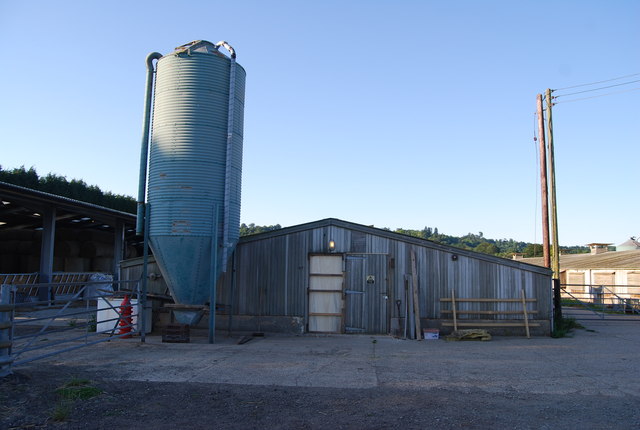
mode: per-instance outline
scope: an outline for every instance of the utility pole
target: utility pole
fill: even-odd
[[[551,231],[553,248],[552,257],[553,282],[554,292],[554,320],[558,323],[562,318],[560,291],[560,281],[559,277],[560,273],[559,258],[560,251],[558,235],[556,194],[555,171],[554,150],[552,116],[552,104],[551,89],[546,89],[547,119],[547,139],[549,163],[548,162],[549,176],[550,197],[551,203],[550,213],[551,221]]]
[[[547,174],[547,160],[546,149],[545,132],[543,110],[543,98],[542,94],[537,94],[537,111],[538,125],[540,168],[542,219],[543,253],[544,266],[550,269],[551,265],[550,260],[549,237],[549,220],[548,197]]]

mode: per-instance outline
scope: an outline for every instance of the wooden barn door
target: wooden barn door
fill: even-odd
[[[308,295],[309,311],[308,318],[308,332],[342,333],[343,323],[342,319],[344,303],[343,298],[343,260],[342,255],[310,255],[310,262],[309,284]]]
[[[388,334],[387,312],[388,304],[387,276],[387,255],[375,254],[364,254],[360,255],[347,255],[345,265],[345,333]]]
[[[585,273],[583,272],[567,271],[566,292],[585,293]],[[579,297],[582,298],[582,296]]]
[[[615,272],[611,271],[604,272],[597,272],[593,273],[591,291],[592,298],[594,304],[612,303],[615,298],[612,293],[615,289],[615,287],[609,287],[615,285]]]

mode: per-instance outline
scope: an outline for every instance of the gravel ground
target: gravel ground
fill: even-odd
[[[353,336],[319,337],[265,337],[239,346],[231,339],[218,345],[149,343],[142,345],[136,340],[105,343],[16,368],[14,374],[0,380],[0,429],[23,428],[106,429],[152,428],[295,429],[337,428],[534,429],[640,429],[640,329],[640,322],[620,326],[593,325],[587,330],[578,330],[573,338],[496,338],[489,342],[403,341],[387,337]],[[71,382],[85,379],[102,392],[90,399],[66,400],[55,390]]]
[[[597,395],[547,395],[518,393],[489,395],[481,390],[451,390],[445,389],[407,390],[380,388],[350,389],[187,383],[108,381],[90,373],[79,373],[76,369],[47,365],[5,378],[0,384],[0,427],[5,429],[20,428],[110,429],[148,428],[161,429],[186,428],[268,429],[363,428],[405,428],[472,429],[500,428],[519,429],[583,429],[640,428],[640,405],[636,397],[623,398]],[[90,399],[73,401],[60,422],[52,418],[65,402],[55,390],[74,378],[87,378],[104,393]]]

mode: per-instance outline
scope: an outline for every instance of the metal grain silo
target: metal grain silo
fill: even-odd
[[[195,41],[179,47],[167,56],[153,53],[148,56],[147,103],[143,133],[138,214],[138,233],[142,230],[146,172],[148,153],[148,172],[147,203],[150,207],[148,223],[149,244],[176,303],[186,305],[203,305],[209,302],[212,286],[226,266],[227,259],[239,237],[245,70],[235,62],[235,52],[225,41],[215,44],[205,41]],[[197,323],[197,312],[182,312],[175,315],[183,323]],[[221,53],[219,47],[226,47],[230,56]],[[157,59],[154,84],[153,59]],[[153,99],[153,109],[150,113],[151,99]]]

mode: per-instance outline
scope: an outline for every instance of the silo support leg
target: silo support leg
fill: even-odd
[[[218,227],[218,206],[214,204],[213,211],[212,231],[213,231],[211,243],[211,256],[210,279],[209,317],[209,331],[208,342],[211,344],[215,343],[215,324],[216,302],[217,263]]]

